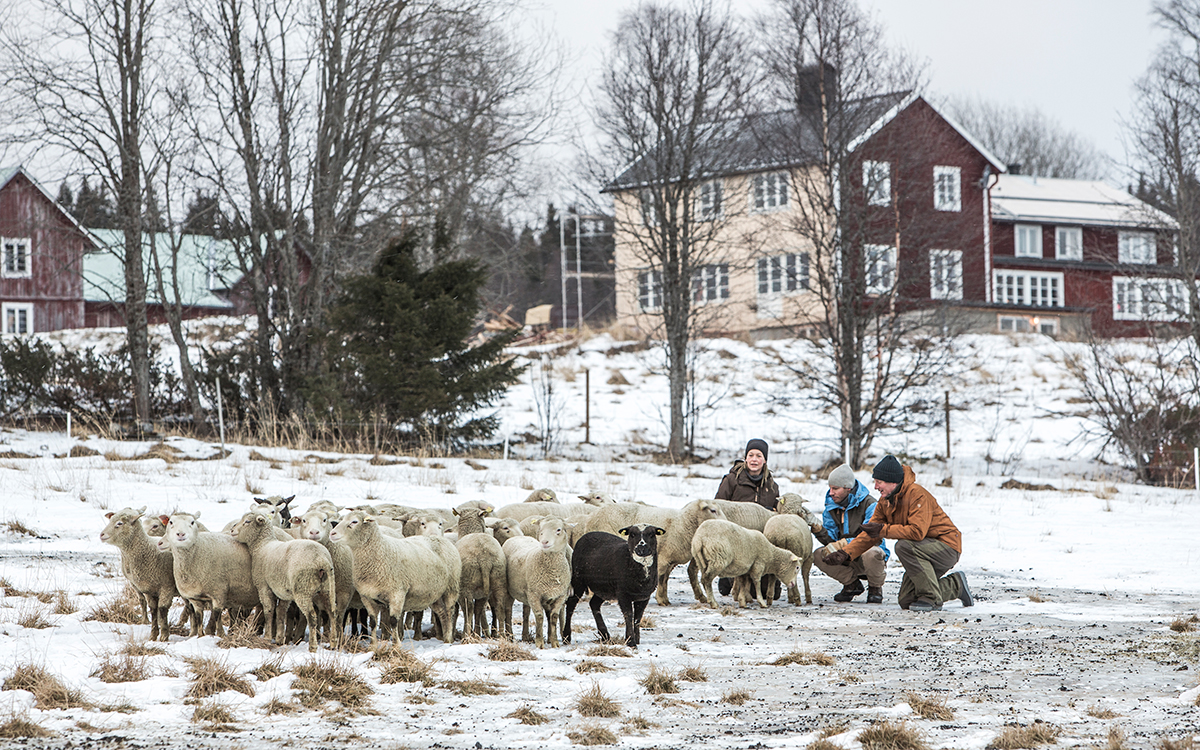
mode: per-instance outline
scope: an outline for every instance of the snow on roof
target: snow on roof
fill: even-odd
[[[202,235],[181,235],[174,239],[179,243],[178,262],[178,282],[181,301],[184,305],[233,309],[232,303],[213,292],[229,288],[241,276],[232,247],[229,242]],[[90,302],[123,302],[125,298],[123,252],[124,234],[119,230],[93,229],[91,233],[101,251],[84,254],[83,271],[84,299]],[[148,279],[153,279],[149,249],[150,233],[143,236],[143,257]],[[168,234],[157,234],[154,241],[161,255],[169,253],[171,238]],[[160,302],[152,280],[147,287],[147,301],[154,303]],[[168,285],[168,260],[163,258],[164,283]]]
[[[1102,181],[1051,178],[1023,175],[1002,174],[991,191],[993,218],[1002,221],[1060,224],[1155,227],[1175,228],[1177,224],[1170,216],[1135,198],[1126,191]]]

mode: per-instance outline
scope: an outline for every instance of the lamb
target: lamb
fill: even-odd
[[[275,538],[275,519],[264,511],[246,513],[232,531],[233,539],[247,547],[251,555],[252,573],[269,631],[275,643],[284,644],[285,617],[288,603],[294,602],[304,616],[308,626],[310,652],[316,652],[319,626],[316,609],[318,604],[332,617],[337,601],[332,557],[327,549],[316,541],[295,539],[285,542]],[[330,647],[334,646],[336,640],[330,632]],[[281,609],[275,606],[280,602],[286,602]]]
[[[224,636],[220,617],[225,610],[252,609],[260,604],[257,589],[252,578],[250,554],[247,548],[227,534],[199,531],[198,514],[177,513],[169,517],[160,517],[167,531],[159,542],[159,549],[170,548],[173,555],[173,569],[178,593],[192,605],[193,612],[190,635],[198,635],[200,631],[200,614],[206,605],[211,605],[212,613],[205,634]]]
[[[376,645],[383,614],[397,618],[398,627],[392,631],[391,639],[397,646],[402,635],[404,612],[433,608],[443,622],[452,622],[451,614],[458,592],[452,588],[452,574],[442,557],[435,552],[428,540],[421,537],[392,538],[380,533],[378,522],[363,511],[352,511],[335,526],[329,537],[335,542],[345,542],[353,551],[353,578],[355,587],[374,622],[371,628],[371,643]],[[445,628],[442,635],[447,644],[453,636],[453,628]],[[414,639],[420,639],[421,633],[418,628],[414,633]]]
[[[105,514],[109,522],[99,536],[101,541],[115,546],[120,550],[122,573],[137,592],[143,609],[143,616],[151,625],[150,640],[169,640],[170,631],[168,618],[171,604],[177,592],[174,575],[172,552],[159,550],[147,535],[143,525],[139,520],[146,510],[144,506],[137,510],[128,508]]]
[[[518,520],[510,518],[490,518],[485,521],[485,525],[491,532],[499,543],[502,545],[509,539],[518,536],[524,536]]]
[[[748,576],[755,598],[763,608],[768,606],[759,586],[762,575],[772,574],[787,585],[793,585],[799,570],[800,558],[791,552],[772,545],[761,532],[743,527],[727,520],[713,519],[700,524],[692,540],[692,554],[710,607],[717,607],[711,584],[715,576],[729,577]],[[746,602],[744,598],[738,604],[744,606]]]
[[[447,620],[434,611],[435,625],[440,633],[448,627],[453,641],[454,624],[456,620],[456,608],[461,586],[462,561],[456,546],[445,534],[443,520],[430,518],[422,523],[419,536],[425,539],[435,553],[442,558],[450,572],[451,580],[449,586],[452,593],[450,608],[451,618]],[[417,613],[415,618],[416,628],[420,627],[421,613]]]
[[[523,502],[552,502],[557,503],[558,499],[554,490],[547,488],[542,488],[533,491]]]
[[[728,519],[746,528],[764,531],[767,524],[779,516],[787,516],[803,519],[806,525],[817,522],[813,514],[803,505],[804,501],[797,493],[786,493],[780,497],[776,510],[772,512],[756,503],[717,501]],[[749,586],[747,581],[734,581],[733,595],[745,598],[745,593],[738,593],[744,588]],[[765,592],[773,589],[773,578],[759,582]],[[798,591],[789,590],[789,603],[797,603]],[[689,567],[689,576],[694,574],[694,562]],[[808,555],[811,569],[811,538]],[[806,571],[804,579],[807,587],[808,580]],[[772,589],[766,589],[769,584]]]
[[[640,643],[640,623],[647,603],[657,587],[657,538],[665,533],[665,529],[645,524],[638,524],[620,530],[620,537],[603,532],[591,532],[581,537],[573,552],[571,582],[572,592],[566,603],[566,617],[563,629],[563,642],[571,642],[571,620],[576,605],[589,589],[592,593],[591,607],[600,637],[607,642],[609,633],[601,614],[601,606],[605,600],[617,600],[625,621],[625,644],[636,649]]]
[[[491,635],[496,637],[503,629],[501,610],[507,594],[507,566],[501,544],[491,534],[487,533],[482,518],[484,512],[477,508],[461,508],[457,510],[459,517],[459,539],[456,545],[460,556],[462,569],[459,593],[459,604],[462,609],[464,618],[463,632],[483,636],[485,628],[485,608],[490,606],[492,614]]]
[[[785,513],[776,515],[768,520],[763,530],[764,537],[774,546],[788,550],[801,560],[801,574],[804,586],[804,603],[812,605],[812,598],[809,577],[813,562],[813,536],[808,523],[800,516]],[[801,604],[797,584],[794,582],[788,585],[788,603],[797,605]]]
[[[567,556],[567,529],[563,519],[547,517],[539,525],[537,538],[521,536],[509,539],[502,547],[507,564],[507,592],[504,605],[506,631],[512,633],[512,606],[515,601],[523,602],[523,639],[528,639],[529,609],[533,609],[536,626],[534,639],[539,649],[544,647],[548,639],[552,648],[558,648],[557,624],[564,604],[571,591],[571,566]],[[546,627],[547,638],[543,638],[543,619]]]
[[[333,520],[338,517],[336,513],[330,515],[327,508],[310,509],[300,516],[292,518],[292,529],[299,532],[298,538],[312,541],[322,544],[330,553],[334,568],[335,600],[331,617],[330,628],[340,634],[346,613],[353,608],[361,611],[363,606],[355,591],[353,583],[353,556],[350,548],[343,543],[334,542],[328,537],[333,528]]]

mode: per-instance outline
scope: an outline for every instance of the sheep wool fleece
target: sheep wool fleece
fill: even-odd
[[[776,509],[780,493],[778,486],[767,467],[763,466],[763,472],[758,481],[753,480],[743,460],[737,460],[727,475],[723,478],[714,498],[737,502],[755,502],[772,511]]]
[[[962,549],[960,532],[934,498],[927,490],[915,482],[915,474],[910,466],[903,466],[904,480],[891,496],[879,499],[870,522],[883,524],[882,537],[899,540],[896,545],[897,556],[905,568],[898,599],[902,608],[919,599],[938,604],[958,596],[958,578],[939,580],[958,560]],[[855,560],[877,542],[862,532],[843,549]]]

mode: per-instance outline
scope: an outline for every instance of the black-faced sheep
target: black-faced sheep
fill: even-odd
[[[563,642],[571,642],[571,621],[575,607],[588,590],[592,591],[591,607],[600,637],[609,640],[609,632],[600,613],[604,601],[616,600],[624,617],[626,645],[635,648],[640,644],[640,624],[645,607],[658,586],[658,537],[666,533],[664,529],[646,523],[620,529],[618,536],[603,532],[590,532],[582,536],[573,551],[571,580],[572,592],[566,602],[566,618],[563,630]]]

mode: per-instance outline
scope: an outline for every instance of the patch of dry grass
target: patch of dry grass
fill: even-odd
[[[1106,738],[1106,743],[1102,746],[1102,750],[1130,750],[1125,733],[1118,727],[1113,726],[1109,728]]]
[[[587,656],[604,657],[612,657],[631,658],[632,654],[626,646],[622,645],[597,645],[588,649]]]
[[[1174,631],[1182,633],[1191,632],[1200,627],[1200,617],[1194,614],[1187,618],[1178,618],[1171,622],[1169,628]]]
[[[1164,738],[1159,741],[1158,750],[1197,750],[1197,743],[1191,738],[1186,738],[1179,740],[1173,740],[1168,738]]]
[[[44,629],[53,627],[53,623],[45,618],[43,610],[36,605],[28,607],[24,607],[18,612],[18,616],[15,622],[23,628],[34,629]]]
[[[185,702],[197,703],[201,700],[232,689],[253,698],[256,693],[250,681],[223,661],[218,659],[193,657],[185,659],[191,672],[191,685],[185,695]]]
[[[115,683],[136,682],[149,679],[152,675],[144,657],[137,657],[122,653],[106,655],[90,674],[91,677],[96,677],[106,683]]]
[[[805,665],[834,666],[835,660],[830,656],[822,652],[793,651],[771,662],[763,663],[772,666]]]
[[[642,735],[651,729],[660,727],[661,725],[651,721],[639,715],[625,720],[622,725],[627,734],[637,733]]]
[[[433,684],[433,664],[422,660],[411,650],[389,646],[375,650],[371,658],[372,662],[380,662],[381,675],[380,682],[386,684],[390,684],[402,682],[422,683],[428,685]]]
[[[954,717],[954,711],[947,706],[946,699],[920,696],[916,693],[908,693],[907,701],[914,714],[925,719],[943,721],[951,721]]]
[[[66,592],[62,590],[55,591],[53,614],[58,615],[68,615],[73,614],[79,610],[78,605],[70,598]]]
[[[507,718],[516,718],[521,724],[532,725],[539,725],[547,723],[550,720],[545,716],[537,712],[531,706],[523,706],[504,716]]]
[[[488,660],[508,662],[515,661],[536,660],[537,656],[525,647],[513,641],[505,640],[501,640],[494,646],[488,649],[487,654]]]
[[[831,723],[822,728],[818,733],[819,738],[824,739],[844,733],[848,731],[850,727],[850,722],[846,720],[842,720]]]
[[[1029,602],[1038,603],[1044,603],[1050,600],[1040,594],[1035,592],[1028,595]]]
[[[845,750],[842,746],[832,742],[828,739],[820,738],[806,746],[806,750]]]
[[[54,733],[34,722],[26,715],[15,715],[0,724],[0,739],[44,738],[54,736]]]
[[[140,602],[136,591],[130,586],[126,586],[119,594],[102,602],[91,610],[84,620],[123,624],[143,624]]]
[[[18,519],[11,519],[0,524],[0,528],[11,534],[27,536],[38,538],[44,538],[33,529],[25,524],[24,522]]]
[[[270,701],[262,707],[263,713],[269,716],[295,713],[301,710],[301,707],[296,703],[275,698]]]
[[[740,706],[752,699],[752,694],[748,691],[741,689],[728,692],[722,697],[721,701],[728,704]]]
[[[193,723],[204,724],[210,731],[237,731],[233,724],[235,718],[233,712],[227,707],[215,702],[208,702],[196,706],[191,719]]]
[[[1007,727],[998,734],[986,747],[990,750],[1011,750],[1035,748],[1042,745],[1055,743],[1063,731],[1057,727],[1043,722],[1036,722],[1028,726],[1015,726]]]
[[[582,723],[567,731],[567,735],[576,745],[608,745],[617,744],[619,740],[618,736],[602,725],[591,723]]]
[[[462,696],[489,695],[497,695],[501,693],[503,686],[495,682],[477,679],[469,680],[449,680],[441,682],[439,686]]]
[[[600,673],[613,671],[613,668],[597,660],[586,659],[574,665],[574,669],[581,674]]]
[[[292,671],[295,676],[292,686],[301,705],[311,709],[320,708],[326,701],[335,701],[347,708],[359,709],[366,708],[369,703],[369,698],[376,691],[351,666],[336,661],[316,659],[306,664],[294,667]]]
[[[1096,705],[1092,705],[1086,710],[1086,714],[1091,717],[1099,719],[1110,719],[1119,718],[1121,715],[1113,710]]]
[[[85,699],[81,691],[67,687],[59,678],[41,666],[27,663],[16,667],[10,676],[0,686],[1,690],[26,690],[34,695],[37,709],[51,709],[87,708],[92,705]]]
[[[224,636],[218,639],[217,646],[222,649],[247,648],[270,650],[274,645],[271,640],[258,633],[257,618],[251,617],[243,617],[229,620]]]
[[[168,652],[165,648],[150,641],[135,639],[131,637],[122,648],[120,654],[133,657],[140,657],[164,655]]]
[[[591,688],[579,695],[575,703],[575,707],[581,715],[588,717],[607,718],[613,718],[619,716],[622,710],[619,703],[602,692],[599,684],[593,683]]]
[[[286,673],[288,670],[284,668],[284,657],[280,655],[264,661],[257,667],[248,673],[253,675],[262,683]]]
[[[693,665],[682,669],[677,676],[679,680],[690,682],[707,682],[708,678],[707,674],[701,667]]]
[[[646,689],[648,694],[654,695],[678,693],[679,689],[674,676],[671,672],[652,663],[648,672],[638,683]]]
[[[885,720],[863,730],[857,735],[857,740],[861,743],[863,750],[930,750],[928,746],[918,731],[903,722],[893,722]]]

